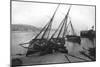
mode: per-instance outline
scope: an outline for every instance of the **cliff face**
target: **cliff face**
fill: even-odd
[[[11,31],[15,31],[26,32],[37,32],[41,31],[42,28],[38,28],[34,26],[30,25],[22,24],[11,24]],[[55,31],[57,29],[51,29],[51,31]]]
[[[11,24],[11,31],[16,31],[29,32],[34,32],[42,30],[41,29],[31,25],[18,24]]]

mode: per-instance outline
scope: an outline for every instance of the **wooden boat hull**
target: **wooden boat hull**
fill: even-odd
[[[42,39],[35,39],[31,42],[29,43],[34,45],[30,46],[32,45],[30,45],[28,50],[27,51],[26,56],[39,52],[45,50],[46,46],[46,41],[48,40]],[[33,41],[34,41],[34,42],[33,43]]]
[[[64,45],[65,44],[65,40],[62,38],[52,38],[49,42],[48,40],[48,44],[46,48],[43,49],[46,49],[40,52],[40,56],[47,54],[52,54],[50,53],[57,52],[68,53],[68,51]]]
[[[80,36],[70,35],[66,35],[67,41],[77,43],[81,44],[79,43],[81,43],[81,39]]]
[[[65,39],[59,38],[53,38],[52,40],[55,42],[49,41],[48,42],[44,39],[43,40],[39,39],[33,41],[35,41],[39,40],[39,41],[43,43],[43,42],[47,42],[47,43],[47,45],[37,45],[35,43],[33,49],[28,49],[26,56],[28,56],[34,54],[38,52],[41,52],[39,53],[40,57],[42,55],[53,53],[53,51],[56,52],[68,53],[68,51],[64,45],[65,43]]]
[[[53,42],[51,42],[53,46],[52,46],[55,51],[61,52],[68,53],[68,51],[64,45],[65,45],[65,39],[63,38],[51,38],[55,41]]]

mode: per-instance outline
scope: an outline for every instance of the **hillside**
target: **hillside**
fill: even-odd
[[[18,24],[11,24],[11,31],[16,31],[29,32],[35,32],[40,31],[40,28],[38,28],[34,26],[30,25]]]

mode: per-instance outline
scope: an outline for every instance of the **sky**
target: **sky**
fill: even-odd
[[[21,2],[17,2],[13,1],[12,4],[12,24],[25,24],[32,25],[37,27],[41,27],[45,26],[46,22],[47,24],[48,22],[52,16],[54,12],[58,5],[59,4],[45,4],[37,3]],[[72,5],[69,15],[71,18],[72,23],[75,29],[78,30],[85,30],[90,29],[94,24],[95,26],[95,7],[91,6],[84,6],[76,5]],[[57,28],[59,24],[60,24],[67,12],[70,5],[60,5],[57,12],[56,13],[56,14],[53,21],[52,28]],[[60,1],[61,3],[61,0]]]

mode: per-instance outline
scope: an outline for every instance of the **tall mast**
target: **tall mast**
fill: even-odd
[[[67,13],[65,17],[66,21],[65,22],[65,26],[63,36],[63,38],[66,33],[67,29],[67,25],[69,14],[69,13],[71,9],[72,5],[70,5],[70,6]]]
[[[57,33],[58,30],[60,30],[60,32],[58,33],[57,39],[60,36],[60,33],[61,33],[63,26],[66,26],[67,22],[66,19],[67,19],[67,17],[69,15],[69,12],[71,8],[71,6],[70,6],[66,15],[59,25],[56,31],[53,34],[50,39],[53,38],[55,34]],[[64,31],[65,31],[65,28],[64,28]],[[66,24],[65,23],[66,23]],[[64,25],[65,24],[65,25]]]
[[[48,25],[50,23],[47,23],[40,32],[41,33],[37,34],[37,36],[33,39],[37,39],[37,37],[44,31],[42,30],[46,30],[45,29]]]
[[[71,22],[71,19],[70,21],[71,26],[73,34],[73,35],[77,35],[76,34],[74,30],[73,26]]]
[[[59,4],[56,9],[52,17],[49,22],[48,26],[42,36],[42,39],[44,37],[48,30],[48,28],[50,32],[51,28],[50,30],[53,20],[55,15],[60,5],[61,4]],[[47,39],[49,35],[50,34],[48,34]],[[49,32],[48,31],[48,33],[49,33]]]
[[[63,21],[64,24],[62,26],[60,31],[57,37],[58,38],[59,37],[62,30],[62,28],[64,28],[63,36],[61,37],[64,37],[66,30],[66,28],[68,17],[71,7],[71,4],[66,15],[64,19],[63,18],[64,22]],[[65,27],[63,27],[63,26],[64,26]]]

